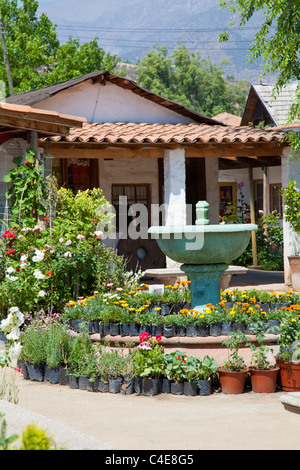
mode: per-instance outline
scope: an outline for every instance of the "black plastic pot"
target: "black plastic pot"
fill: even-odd
[[[23,378],[26,380],[30,380],[28,369],[28,366],[26,362],[25,361],[21,361],[21,362],[20,366],[22,374],[23,374]]]
[[[139,332],[139,334],[145,333],[145,332],[149,334],[149,336],[152,332],[152,326],[150,325],[140,325]]]
[[[190,337],[194,337],[198,336],[198,326],[192,323],[189,323],[186,327],[186,336]]]
[[[198,325],[198,336],[203,337],[205,337],[209,336],[209,325]]]
[[[240,332],[245,333],[245,324],[242,322],[233,322],[232,325],[232,330],[233,332],[242,331]]]
[[[166,394],[170,393],[170,382],[168,378],[167,377],[163,377],[162,380],[162,387],[161,391]]]
[[[195,382],[191,382],[185,381],[183,385],[183,394],[189,396],[194,396],[198,395],[198,384]]]
[[[183,337],[187,336],[186,335],[186,328],[185,326],[177,325],[176,326],[176,336]]]
[[[255,335],[258,330],[257,329],[259,325],[257,322],[251,322],[245,326],[245,332],[246,334]]]
[[[209,325],[209,332],[210,336],[217,337],[222,335],[222,323],[220,322],[221,323],[213,324]]]
[[[65,367],[60,367],[59,378],[59,384],[62,385],[69,385],[69,375],[67,373],[67,368]]]
[[[73,375],[69,375],[69,387],[72,389],[77,389],[79,388],[79,384],[78,377],[77,377]]]
[[[142,389],[142,378],[139,376],[135,376],[134,379],[134,389],[135,393],[141,393]]]
[[[103,393],[107,393],[109,391],[109,387],[108,382],[109,381],[99,380],[98,389],[99,392]]]
[[[112,336],[116,336],[120,334],[119,325],[120,324],[112,322],[111,324],[110,322],[110,335]]]
[[[224,336],[229,335],[227,334],[231,331],[232,327],[232,323],[230,322],[222,322],[222,333],[220,333]]]
[[[130,336],[130,323],[121,323],[119,326],[120,331],[120,335],[123,336]]]
[[[140,328],[139,324],[135,323],[131,323],[130,326],[130,336],[138,336],[139,334],[139,328]]]
[[[170,393],[176,395],[181,395],[183,394],[183,390],[184,384],[183,382],[176,383],[178,382],[171,382],[170,385]]]
[[[161,380],[158,378],[143,378],[142,381],[142,394],[148,396],[153,396],[159,394],[161,391]]]
[[[110,334],[111,328],[111,324],[108,322],[102,322],[101,327],[101,331],[103,336],[110,335],[111,333]]]
[[[280,328],[280,321],[276,320],[268,320],[266,323],[265,327],[265,331],[266,333],[275,334],[279,334]]]
[[[98,392],[99,382],[99,378],[94,379],[96,380],[92,380],[89,378],[88,377],[86,390],[90,392]]]
[[[47,367],[48,371],[47,373],[48,377],[48,381],[52,384],[57,384],[59,383],[60,373],[60,366],[56,366],[58,367]],[[45,369],[46,371],[46,368]]]
[[[78,379],[78,385],[80,390],[86,390],[87,388],[87,383],[88,377],[86,376],[80,376]]]
[[[134,380],[133,378],[126,381],[124,381],[121,388],[121,393],[126,394],[124,395],[129,395],[134,393]]]
[[[99,333],[99,322],[97,321],[90,321],[88,324],[88,330],[89,334],[94,334]]]
[[[121,378],[118,378],[114,379],[109,379],[108,384],[108,389],[109,393],[120,393],[123,381]]]
[[[199,386],[199,395],[204,396],[212,394],[212,383],[211,379],[203,380],[200,379],[198,382]]]
[[[151,331],[152,336],[163,335],[163,325],[152,325]]]
[[[44,374],[45,368],[44,364],[35,364],[27,363],[29,378],[31,381],[35,381],[42,382],[44,379]]]
[[[163,325],[163,335],[166,337],[172,337],[176,335],[175,325]]]

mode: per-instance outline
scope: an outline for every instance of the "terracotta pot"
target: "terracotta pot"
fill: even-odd
[[[280,359],[276,358],[276,363],[279,368],[279,383],[283,391],[296,392],[300,392],[300,363],[286,362]]]
[[[300,256],[289,256],[288,258],[290,267],[291,279],[293,289],[298,290],[300,289]]]
[[[277,378],[279,367],[273,367],[275,368],[265,370],[261,370],[252,368],[249,368],[251,379],[252,391],[258,393],[274,393],[276,388]]]
[[[221,368],[218,368],[218,371],[221,388],[221,391],[226,394],[239,394],[244,392],[245,382],[248,371],[248,367],[240,371],[232,371]]]

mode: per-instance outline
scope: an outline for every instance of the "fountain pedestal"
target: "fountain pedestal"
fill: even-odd
[[[190,286],[191,290],[191,305],[194,310],[201,312],[206,306],[209,303],[216,305],[220,302],[220,280],[228,266],[227,264],[196,265],[184,264],[179,268],[184,272],[185,272],[188,278],[191,282]]]
[[[251,232],[257,230],[257,224],[228,224],[210,225],[208,217],[209,204],[205,201],[199,201],[196,205],[196,211],[197,219],[194,225],[150,227],[148,231],[156,240],[161,249],[167,257],[181,264],[180,268],[187,276],[191,283],[191,303],[193,309],[200,311],[209,303],[217,305],[220,300],[220,279],[232,261],[240,256],[245,250],[249,244]]]

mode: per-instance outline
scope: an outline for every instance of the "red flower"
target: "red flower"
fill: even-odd
[[[10,232],[11,231],[7,231],[1,236],[4,238],[16,238],[16,235]]]
[[[5,252],[7,253],[4,254],[8,255],[16,252],[16,250],[15,249],[11,249]]]
[[[157,342],[158,341],[161,341],[161,334],[158,334],[156,337]]]
[[[44,218],[43,216],[43,220],[48,221],[49,221],[49,218],[45,216]]]
[[[51,275],[52,274],[51,271],[47,270],[46,270],[45,274],[47,275]]]
[[[93,219],[91,220],[95,223],[97,223],[97,219]]]
[[[146,341],[149,337],[151,337],[148,332],[144,332],[140,334],[139,337],[140,341],[142,342]]]

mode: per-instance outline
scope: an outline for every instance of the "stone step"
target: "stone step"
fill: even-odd
[[[280,401],[283,405],[286,410],[300,414],[300,392],[289,392],[279,398]]]

